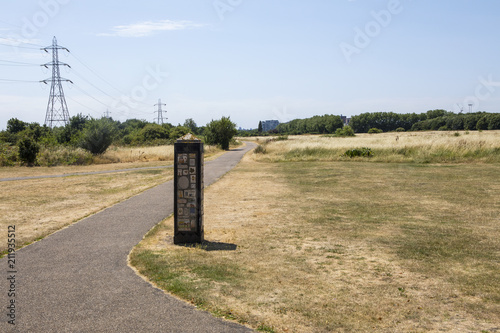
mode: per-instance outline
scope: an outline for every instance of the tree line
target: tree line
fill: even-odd
[[[419,114],[414,113],[408,114],[400,114],[392,112],[387,112],[365,113],[352,117],[350,125],[356,133],[367,133],[372,129],[378,129],[385,132],[392,131],[413,131],[436,130],[495,130],[500,129],[500,113],[495,113],[479,112],[466,114],[460,113],[458,114],[441,109],[438,109]]]
[[[458,114],[441,109],[437,109],[418,114],[414,113],[406,114],[402,114],[391,112],[386,112],[364,113],[351,118],[349,125],[355,133],[372,133],[396,131],[415,131],[438,130],[495,130],[500,129],[500,113],[494,113],[480,112],[463,114],[462,112]],[[275,135],[326,134],[338,134],[337,129],[343,129],[344,124],[340,116],[332,115],[325,115],[321,116],[315,116],[304,119],[295,119],[286,123],[279,124],[277,128],[267,132],[263,132],[261,122],[259,122],[259,128],[252,130],[243,130],[238,132],[239,136]]]
[[[136,119],[129,119],[124,122],[116,121],[110,118],[97,119],[79,114],[70,118],[69,123],[65,126],[50,128],[35,122],[28,123],[13,117],[7,123],[7,129],[0,132],[0,156],[2,160],[20,160],[28,165],[33,165],[36,161],[36,157],[41,147],[65,146],[84,149],[95,155],[103,154],[111,144],[118,146],[144,146],[173,144],[174,141],[188,133],[197,135],[208,144],[217,145],[224,149],[228,149],[230,141],[236,133],[236,125],[227,116],[219,120],[213,120],[205,126],[199,127],[193,119],[186,119],[183,125],[174,126],[170,123],[158,124]]]
[[[322,116],[314,116],[310,118],[302,119],[296,119],[286,123],[281,123],[274,129],[267,132],[263,132],[261,122],[259,122],[258,128],[253,130],[245,130],[237,132],[239,136],[246,136],[269,135],[275,134],[288,135],[313,134],[334,134],[337,129],[343,129],[343,123],[340,116],[332,115],[324,115]]]

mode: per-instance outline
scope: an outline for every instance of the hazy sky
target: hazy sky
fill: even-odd
[[[52,62],[51,55],[39,49],[51,45],[53,36],[57,37],[58,44],[69,49],[70,53],[60,50],[59,60],[72,68],[61,67],[61,75],[75,84],[63,83],[70,115],[82,114],[100,118],[108,109],[112,118],[123,121],[132,117],[153,122],[156,102],[161,98],[169,122],[175,125],[191,117],[200,125],[227,115],[242,128],[256,128],[259,120],[276,119],[282,122],[319,114],[341,114],[350,116],[366,112],[391,111],[402,113],[419,113],[438,108],[468,112],[470,102],[473,110],[500,112],[500,1],[496,0],[308,0],[158,0],[154,1],[106,0],[0,0],[0,129],[4,129],[9,118],[16,117],[24,121],[44,123],[50,86],[38,82],[51,77],[51,71],[39,65]]]

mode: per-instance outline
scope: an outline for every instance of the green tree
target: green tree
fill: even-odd
[[[8,120],[7,125],[7,131],[12,134],[15,134],[24,130],[25,130],[28,125],[28,124],[16,118],[12,118]]]
[[[178,126],[176,127],[172,127],[170,130],[170,131],[169,135],[172,140],[176,140],[190,132],[190,129],[186,127],[182,126]]]
[[[260,133],[262,133],[263,128],[262,125],[262,121],[259,121],[258,128],[257,132]]]
[[[205,140],[207,144],[213,145],[217,145],[221,147],[221,149],[228,150],[230,142],[237,133],[236,124],[232,123],[229,117],[222,117],[221,120],[213,120],[206,126],[205,133]]]
[[[83,132],[81,144],[81,147],[87,150],[95,155],[103,154],[111,144],[114,138],[115,130],[114,122],[107,118],[95,119],[92,118],[86,122]]]
[[[183,125],[184,127],[189,128],[192,134],[198,134],[198,129],[197,125],[193,119],[191,118],[187,118],[189,119],[186,119]]]

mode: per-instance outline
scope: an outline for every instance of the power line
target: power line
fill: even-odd
[[[91,68],[78,57],[72,52],[69,53],[84,66],[90,71],[104,82],[121,94],[123,94],[120,90],[110,83]]]
[[[22,46],[11,44],[0,43],[2,45],[17,47],[24,48],[34,49],[38,50],[41,48],[43,48],[43,45],[36,44],[28,42],[23,41],[21,40],[17,40],[13,38],[8,38],[0,37],[0,39],[1,39],[15,43],[20,44],[34,45],[33,46],[33,47]]]
[[[122,95],[126,95],[126,94],[99,74],[98,72],[94,70],[89,66],[78,56],[73,52],[68,53],[70,54],[79,62],[97,77],[108,85],[116,91]],[[83,79],[86,81],[97,89],[104,93],[106,95],[116,100],[116,98],[111,96],[103,91],[103,90],[97,87],[88,81],[89,80]],[[135,101],[135,102],[143,105],[149,107],[150,105],[146,103],[139,101]]]
[[[39,66],[39,64],[28,63],[22,62],[13,61],[5,60],[0,60],[0,62],[5,62],[8,64],[4,64],[0,63],[1,66]]]
[[[8,83],[6,82],[11,82],[28,83],[39,83],[40,81],[23,80],[11,79],[1,79],[0,77],[0,81]]]
[[[97,102],[101,104],[106,107],[108,107],[110,106],[101,101],[96,98],[90,94],[88,93],[80,87],[78,85],[74,84],[73,85],[73,86],[83,93],[89,97],[93,99]]]
[[[93,113],[97,113],[96,112],[95,110],[91,108],[86,105],[85,105],[70,97],[68,97],[68,99],[78,104],[83,107],[87,108],[89,110]]]
[[[106,92],[95,85],[84,77],[78,72],[74,69],[71,70],[79,77],[83,80],[85,81],[93,87],[101,92],[107,96],[115,100],[116,100],[116,98],[110,95]]]
[[[17,48],[30,49],[37,50],[40,48],[32,47],[23,46],[11,44],[0,43],[0,45],[12,47]]]

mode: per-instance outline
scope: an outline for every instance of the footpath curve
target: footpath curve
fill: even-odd
[[[1,284],[1,310],[0,332],[191,332],[252,332],[249,328],[216,318],[153,287],[136,274],[127,264],[127,256],[131,250],[151,228],[173,212],[173,182],[169,181],[95,214],[16,252],[16,326],[8,324],[7,310],[8,302],[7,257],[0,259]],[[245,147],[227,152],[217,159],[205,164],[205,185],[208,186],[238,164],[245,153],[256,146],[248,142]]]

